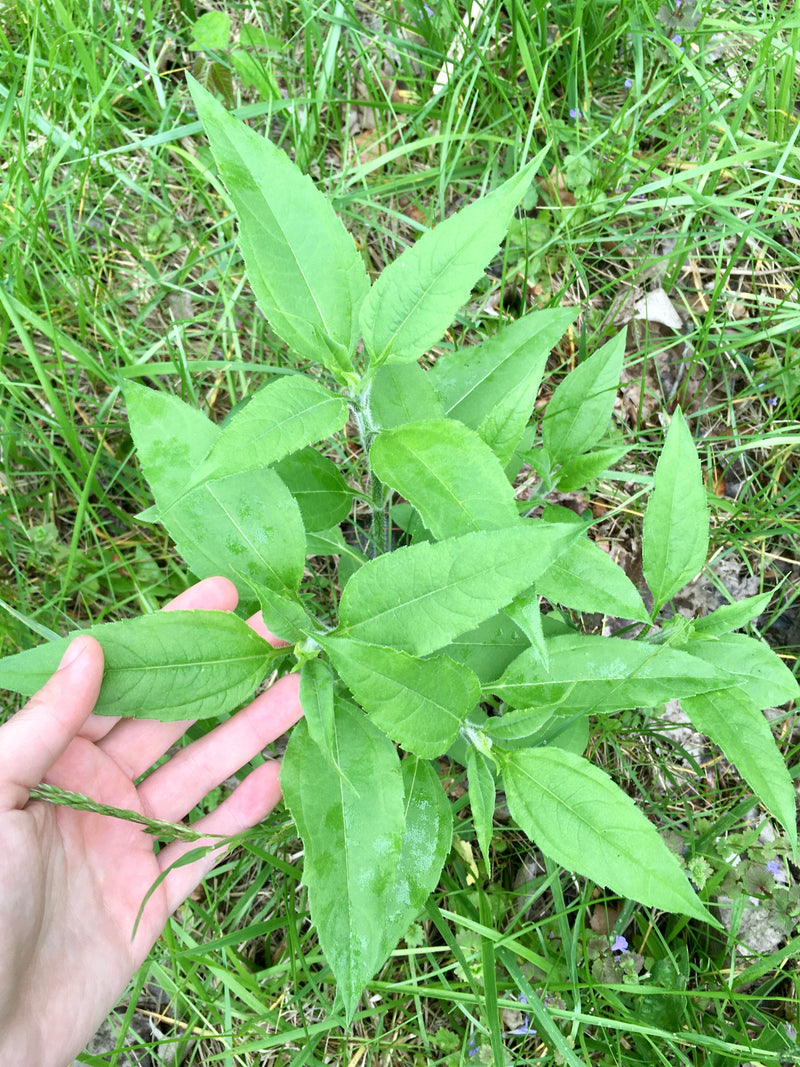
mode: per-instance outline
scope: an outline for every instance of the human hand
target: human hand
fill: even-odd
[[[212,841],[173,842],[154,855],[152,837],[137,823],[29,799],[29,790],[42,781],[91,796],[94,801],[170,822],[182,819],[204,796],[294,724],[300,716],[296,674],[284,677],[240,712],[173,756],[137,786],[137,781],[182,735],[191,723],[109,718],[91,715],[104,673],[102,650],[93,637],[81,636],[72,641],[57,672],[21,711],[0,728],[0,1064],[17,1067],[62,1067],[78,1054],[117,1001],[174,911],[223,855],[222,847],[191,864],[172,870],[151,895],[133,938],[132,933],[144,896],[163,871],[189,850]],[[270,761],[255,769],[215,811],[194,823],[192,828],[213,835],[234,835],[263,820],[279,800],[278,761]],[[166,608],[233,610],[238,599],[235,587],[224,578],[210,578],[185,591]],[[268,638],[259,616],[250,621],[253,628]]]

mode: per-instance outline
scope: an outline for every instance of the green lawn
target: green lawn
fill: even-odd
[[[293,360],[256,309],[236,246],[234,220],[186,87],[187,70],[285,150],[325,189],[375,275],[419,234],[546,148],[545,160],[490,270],[438,350],[467,345],[531,307],[579,307],[577,326],[552,354],[541,405],[567,370],[627,323],[626,367],[613,431],[630,450],[616,475],[567,504],[593,508],[605,544],[636,579],[643,500],[669,414],[680,403],[699,445],[712,509],[713,561],[688,608],[760,591],[775,591],[758,628],[794,668],[800,643],[800,147],[800,16],[791,2],[714,3],[590,0],[399,3],[148,0],[0,0],[0,654],[94,623],[151,611],[192,582],[164,533],[136,519],[152,502],[134,457],[120,386],[130,378],[172,390],[220,422],[248,390]],[[500,1064],[488,1038],[499,1017],[509,1064],[721,1065],[797,1063],[799,869],[761,834],[765,818],[723,758],[687,753],[692,743],[663,721],[632,713],[596,722],[589,754],[628,788],[670,841],[691,843],[686,859],[691,879],[708,895],[733,899],[730,936],[614,899],[540,858],[498,808],[492,880],[474,866],[478,855],[466,797],[450,862],[434,899],[366,993],[349,1034],[329,1012],[336,992],[308,921],[299,841],[281,809],[223,864],[175,917],[134,983],[122,1023],[150,1018],[161,1033],[135,1040],[155,1064]],[[780,937],[748,953],[742,920],[749,895],[759,896]],[[773,722],[790,766],[798,760],[798,733],[789,708]],[[534,989],[546,1001],[547,1019],[519,1003]],[[81,1063],[123,1065],[122,1053],[85,1054]],[[323,561],[315,579],[322,599],[335,577]],[[463,771],[453,764],[450,796],[463,794]],[[630,950],[610,950],[622,929]],[[777,860],[783,882],[763,872]]]

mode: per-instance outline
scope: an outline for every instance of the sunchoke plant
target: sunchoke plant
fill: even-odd
[[[512,819],[549,859],[641,904],[715,923],[658,830],[610,777],[585,757],[590,719],[679,699],[693,724],[719,746],[796,847],[795,799],[792,780],[761,709],[797,699],[795,677],[763,641],[735,632],[766,609],[769,593],[725,606],[705,617],[656,623],[664,606],[705,565],[710,515],[699,460],[685,417],[675,410],[652,481],[642,533],[643,574],[653,600],[649,610],[629,577],[589,535],[591,521],[546,501],[550,492],[576,490],[601,475],[625,453],[607,434],[623,362],[624,336],[613,337],[566,376],[549,398],[539,429],[529,424],[549,353],[574,320],[570,309],[526,313],[476,346],[444,352],[427,371],[418,362],[441,338],[501,244],[515,208],[529,188],[538,161],[425,233],[371,283],[361,253],[326,198],[280,149],[231,116],[205,89],[192,82],[192,94],[238,220],[238,238],[250,283],[265,317],[307,371],[279,369],[219,426],[172,394],[129,382],[123,388],[134,442],[155,503],[141,518],[162,524],[195,576],[226,575],[239,587],[242,615],[259,608],[268,629],[289,646],[275,649],[233,612],[173,611],[90,627],[104,649],[106,666],[98,714],[185,720],[234,713],[271,672],[298,670],[304,717],[290,735],[282,770],[284,797],[304,845],[303,872],[312,917],[348,1021],[364,988],[426,903],[452,848],[453,815],[436,760],[444,755],[464,766],[477,843],[490,870],[496,791],[503,790]],[[61,638],[0,661],[0,685],[29,695],[53,672],[70,638]],[[318,607],[308,585],[307,557],[339,557],[335,615]],[[617,619],[620,636],[587,635],[573,623],[583,611]],[[538,499],[518,502],[513,482],[525,462],[538,473]]]

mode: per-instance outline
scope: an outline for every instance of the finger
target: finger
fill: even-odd
[[[182,818],[209,792],[262,751],[265,746],[287,731],[302,716],[299,700],[299,679],[297,675],[288,675],[281,679],[244,709],[203,737],[182,749],[141,783],[138,792],[143,808],[158,818],[174,821]]]
[[[165,723],[148,719],[121,719],[114,717],[92,716],[80,734],[88,739],[98,742],[98,747],[116,761],[123,771],[134,779],[139,777],[183,735],[193,720],[182,720]],[[165,605],[162,610],[233,610],[238,602],[238,592],[232,582],[222,577],[214,577],[200,581]]]
[[[257,824],[271,812],[281,798],[279,779],[280,761],[270,761],[255,769],[216,810],[193,824],[192,829],[210,834],[229,836],[241,833]],[[202,857],[197,862],[171,870],[165,882],[167,905],[170,913],[178,907],[216,864],[223,858],[229,846],[226,844]],[[213,844],[213,838],[189,843],[174,841],[159,852],[157,859],[161,870],[165,871],[189,851],[205,844]]]
[[[87,635],[81,635],[71,642],[56,672],[39,692],[34,695],[25,707],[0,728],[0,806],[5,810],[24,807],[29,798],[29,790],[41,781],[49,769],[64,752],[90,714],[97,700],[103,675],[103,653],[98,641]]]
[[[261,612],[257,612],[247,620],[247,624],[257,633],[270,643],[274,648],[283,647],[287,647],[291,643],[274,636],[266,627]]]

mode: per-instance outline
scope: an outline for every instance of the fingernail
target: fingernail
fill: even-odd
[[[68,647],[60,662],[58,670],[62,670],[71,666],[83,653],[86,647],[85,642],[75,639]]]

